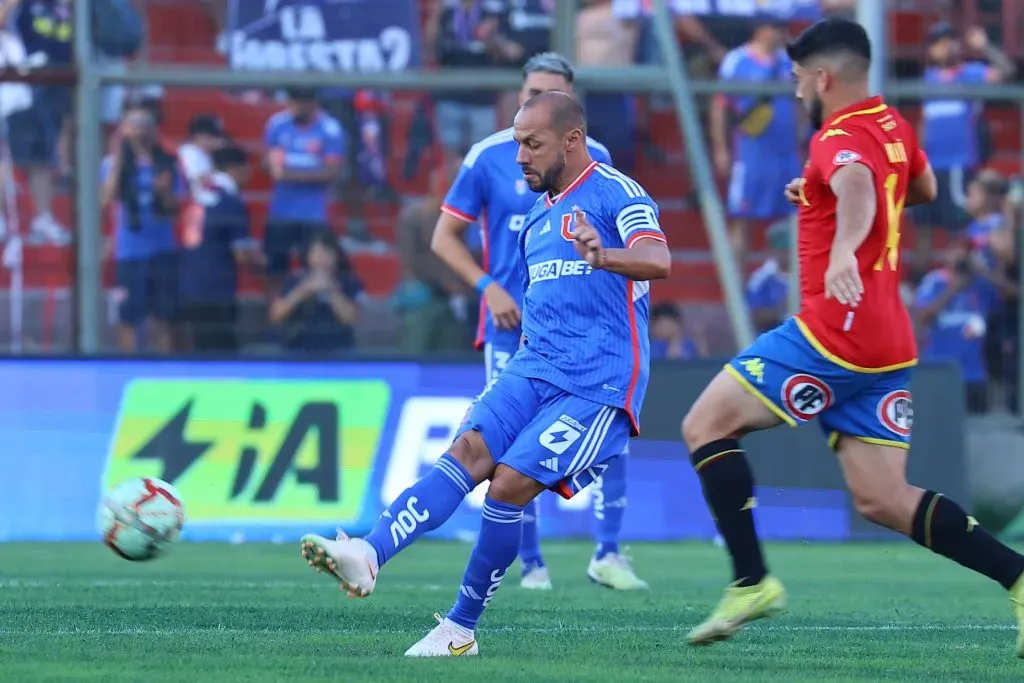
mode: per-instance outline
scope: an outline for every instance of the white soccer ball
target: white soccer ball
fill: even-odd
[[[185,515],[180,495],[173,486],[157,478],[135,478],[120,483],[105,494],[101,501],[97,516],[99,530],[106,545],[122,558],[133,561],[150,560],[165,554],[179,538],[184,523]]]

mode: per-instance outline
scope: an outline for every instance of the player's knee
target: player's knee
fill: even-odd
[[[852,490],[854,507],[860,516],[873,523],[891,529],[905,532],[908,524],[908,509],[906,502],[912,493],[912,488],[908,484],[895,482],[889,485],[860,490]],[[909,511],[911,518],[913,514],[912,507]]]
[[[459,436],[449,450],[449,454],[463,466],[477,484],[489,479],[494,475],[495,463],[480,433],[474,430],[470,430]]]
[[[698,400],[683,419],[681,430],[684,442],[691,451],[714,441],[732,436],[735,431],[729,424],[728,415],[723,415],[718,411],[708,409],[702,400]]]
[[[505,465],[498,465],[496,469],[488,490],[488,497],[494,500],[515,505],[525,506],[537,496],[545,487],[535,480]]]

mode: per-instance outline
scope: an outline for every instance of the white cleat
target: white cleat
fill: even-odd
[[[587,572],[588,576],[594,583],[617,590],[643,590],[648,588],[648,584],[637,576],[631,565],[628,557],[617,553],[610,553],[599,559],[592,557]]]
[[[522,576],[520,586],[523,588],[531,590],[552,590],[552,585],[548,569],[543,566],[533,566]]]
[[[337,539],[333,541],[318,535],[308,534],[301,538],[301,553],[311,567],[315,568],[318,573],[326,572],[337,580],[342,590],[347,592],[348,597],[367,597],[374,591],[378,570],[376,552],[370,544],[362,539],[351,539],[339,530]]]
[[[438,623],[428,634],[405,652],[405,657],[448,657],[471,656],[479,655],[479,649],[474,632],[466,629],[435,612],[434,617]]]

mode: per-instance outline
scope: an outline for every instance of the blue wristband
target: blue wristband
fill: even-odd
[[[488,274],[485,274],[478,280],[475,286],[478,292],[483,293],[487,287],[491,284],[495,282],[494,278]]]

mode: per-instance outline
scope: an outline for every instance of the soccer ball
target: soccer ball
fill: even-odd
[[[105,494],[101,501],[97,516],[99,530],[106,545],[122,558],[133,561],[150,560],[165,554],[180,536],[185,517],[180,495],[170,484],[155,478],[135,478],[120,483]]]

